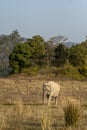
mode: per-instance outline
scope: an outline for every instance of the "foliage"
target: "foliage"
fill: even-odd
[[[44,51],[44,47],[42,43],[44,41],[43,38],[37,35],[37,36],[32,37],[32,39],[28,39],[28,41],[24,43],[19,44],[15,46],[13,51],[10,55],[9,59],[10,63],[11,68],[12,66],[13,72],[21,72],[23,68],[25,68],[38,65],[39,66],[43,65]]]
[[[42,66],[44,63],[45,52],[45,48],[43,42],[44,44],[44,40],[40,35],[36,35],[31,38],[33,39],[28,39],[27,45],[28,44],[30,46],[32,55],[31,56],[31,62],[33,66],[35,65]]]
[[[66,45],[62,44],[59,44],[55,49],[54,51],[55,55],[54,53],[54,58],[55,60],[54,61],[55,65],[59,67],[59,66],[63,66],[67,61],[68,57],[68,48],[64,46]]]
[[[31,52],[29,47],[27,43],[23,44],[23,43],[15,46],[13,51],[10,55],[9,59],[10,65],[12,68],[14,72],[20,72],[22,68],[28,65],[31,65],[28,63],[31,63],[27,60],[29,59],[27,58],[31,56]]]
[[[87,67],[81,67],[77,69],[79,70],[78,71],[83,75],[86,77],[87,77]]]
[[[74,65],[76,67],[85,65],[87,56],[86,52],[87,54],[87,50],[84,46],[78,45],[75,46],[71,47],[70,50],[69,59],[70,63]]]
[[[16,30],[14,30],[11,34],[7,35],[2,35],[4,34],[0,35],[0,76],[5,76],[10,75],[8,74],[12,71],[11,70],[9,66],[9,56],[11,52],[12,52],[15,45],[18,44],[19,44],[19,43],[24,41],[24,38],[20,36],[19,32]]]
[[[31,74],[40,72],[49,75],[63,75],[70,78],[74,78],[79,79],[85,77],[87,77],[87,40],[79,44],[75,45],[71,47],[66,47],[64,43],[67,39],[65,36],[58,36],[50,38],[48,42],[47,40],[46,43],[43,38],[39,35],[36,35],[31,38],[28,39],[21,37],[18,31],[19,30],[14,30],[11,34],[7,35],[0,35],[0,76],[6,76],[10,74],[12,69],[14,73],[23,72],[28,72],[31,76]],[[41,68],[41,72],[40,70]]]
[[[60,67],[52,69],[54,74],[57,76],[59,76],[63,78],[66,78],[78,80],[84,79],[84,77],[79,73],[78,69],[73,66],[69,64],[68,65],[66,64],[62,67]]]
[[[29,74],[27,75],[33,76],[38,74],[39,68],[36,66],[30,66],[32,67],[22,69],[22,73]]]
[[[81,46],[85,47],[87,50],[87,41],[85,41],[81,43]]]

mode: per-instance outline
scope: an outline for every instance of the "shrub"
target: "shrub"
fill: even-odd
[[[87,67],[81,67],[83,68],[79,68],[78,71],[83,75],[87,77]]]
[[[72,79],[79,80],[83,79],[83,77],[79,72],[76,67],[73,66],[69,64],[67,66],[67,64],[63,67],[59,67],[56,73],[56,74],[66,78]]]
[[[38,74],[38,67],[36,66],[31,66],[33,67],[23,69],[22,72],[22,73],[26,73],[27,74],[33,76]]]
[[[78,122],[80,118],[80,108],[76,105],[72,103],[68,103],[68,104],[64,109],[64,116],[65,122],[65,126],[69,127],[73,126],[77,126]]]

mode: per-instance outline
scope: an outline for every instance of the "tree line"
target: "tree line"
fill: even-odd
[[[0,76],[5,76],[9,75],[9,74],[11,70],[11,68],[9,66],[9,56],[12,51],[13,50],[15,45],[21,43],[19,42],[24,42],[26,39],[23,37],[21,37],[18,31],[19,30],[16,30],[12,31],[12,33],[8,35],[4,34],[1,34],[0,37]]]
[[[50,38],[49,41],[45,41],[43,37],[39,35],[36,35],[31,38],[28,39],[28,38],[21,37],[18,31],[19,30],[14,30],[11,34],[7,35],[0,35],[0,76],[5,76],[10,74],[11,73],[22,73],[35,74],[39,73],[44,74],[54,75],[59,76],[57,75],[62,75],[66,77],[79,77],[84,76],[82,77],[87,77],[87,40],[84,41],[78,44],[77,44],[70,46],[66,46],[65,41],[66,43],[67,38],[63,36],[58,36]]]
[[[54,37],[49,39],[49,41],[45,41],[40,35],[36,35],[31,38],[28,39],[24,42],[18,43],[20,44],[15,44],[15,45],[12,52],[10,53],[9,58],[9,64],[12,69],[12,73],[30,72],[37,72],[43,69],[45,72],[45,69],[47,69],[46,72],[47,72],[53,69],[53,73],[55,72],[56,75],[60,73],[66,74],[66,72],[68,76],[69,74],[69,70],[72,76],[73,71],[70,70],[76,70],[79,74],[80,75],[84,76],[82,77],[87,77],[87,41],[85,41],[81,43],[74,45],[70,47],[65,46],[64,41],[65,41],[68,39],[63,36]],[[76,75],[76,72],[75,73]]]

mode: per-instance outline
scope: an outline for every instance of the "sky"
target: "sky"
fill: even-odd
[[[77,42],[81,42],[85,40],[87,35],[87,0],[0,0],[0,35],[3,34],[11,34],[13,30],[17,29],[21,36],[28,38],[30,38],[35,35],[41,35],[45,40],[49,40],[49,38],[60,35],[62,35],[68,38],[69,41]]]

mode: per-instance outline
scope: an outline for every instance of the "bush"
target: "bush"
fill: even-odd
[[[76,67],[73,66],[69,64],[67,65],[66,65],[63,67],[59,67],[56,73],[56,74],[61,76],[62,77],[72,79],[79,80],[83,79],[83,77],[79,72]]]
[[[78,71],[83,75],[86,77],[87,77],[87,67],[81,67],[83,68],[79,68]]]
[[[76,105],[72,103],[68,103],[68,104],[64,109],[64,116],[65,122],[65,126],[69,127],[73,126],[77,126],[78,122],[80,118],[80,108]]]
[[[38,74],[38,67],[36,66],[31,66],[33,67],[23,69],[22,72],[22,73],[26,73],[27,74],[33,76]]]
[[[66,79],[70,79],[73,80],[71,79],[78,80],[83,80],[85,77],[82,75],[81,74],[76,67],[73,66],[69,64],[67,64],[62,67],[60,67],[52,66],[48,68],[47,66],[43,66],[43,67],[38,69],[38,73],[45,76],[49,76],[53,78],[54,77],[62,78]]]

